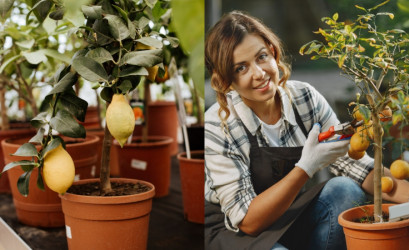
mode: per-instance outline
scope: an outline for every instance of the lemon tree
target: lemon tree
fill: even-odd
[[[312,54],[311,60],[323,58],[333,61],[352,81],[362,91],[357,96],[357,100],[353,103],[355,107],[353,116],[358,119],[363,119],[366,123],[371,121],[371,130],[366,136],[364,132],[360,133],[364,138],[358,138],[354,144],[361,144],[357,142],[365,142],[365,147],[357,148],[362,151],[367,145],[367,138],[369,134],[373,134],[373,139],[369,138],[374,149],[374,187],[375,219],[378,223],[382,214],[381,206],[382,200],[381,196],[382,158],[382,138],[384,121],[391,120],[395,125],[400,121],[404,125],[408,123],[407,108],[407,98],[409,91],[408,83],[409,79],[409,36],[403,29],[393,29],[381,30],[379,23],[394,19],[395,15],[390,12],[385,12],[380,9],[390,1],[388,0],[368,9],[358,5],[354,5],[361,13],[355,20],[341,21],[337,12],[331,17],[321,18],[329,28],[320,28],[316,33],[321,35],[324,41],[312,41],[302,46],[300,50],[301,54]]]

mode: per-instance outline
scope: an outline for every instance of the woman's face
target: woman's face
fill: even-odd
[[[237,46],[233,52],[233,62],[234,66],[233,70],[234,74],[232,86],[240,95],[245,103],[250,106],[271,100],[275,95],[277,90],[277,86],[279,82],[279,70],[273,53],[269,47],[259,35],[250,34],[245,36],[242,42]]]

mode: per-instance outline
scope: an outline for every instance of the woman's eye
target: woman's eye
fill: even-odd
[[[236,67],[235,72],[238,73],[239,73],[245,70],[245,66],[241,65],[241,66]]]
[[[264,60],[269,56],[265,53],[264,53],[259,56],[259,60]]]

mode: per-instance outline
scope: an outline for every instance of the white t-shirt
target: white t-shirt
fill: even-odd
[[[267,124],[260,119],[259,119],[261,123],[264,130],[266,136],[271,147],[277,147],[279,146],[280,130],[282,123],[282,118],[280,118],[275,124],[271,125],[272,124]]]

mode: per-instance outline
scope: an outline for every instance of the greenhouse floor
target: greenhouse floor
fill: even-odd
[[[178,163],[176,156],[172,156],[171,179],[169,195],[162,198],[154,198],[150,220],[148,244],[148,250],[171,249],[204,249],[204,232],[203,225],[189,222],[183,218],[183,210],[181,188]],[[11,194],[0,194],[0,216],[21,238],[29,246],[34,250],[61,250],[68,249],[66,239],[65,227],[50,229],[31,227],[18,223],[12,200]]]

